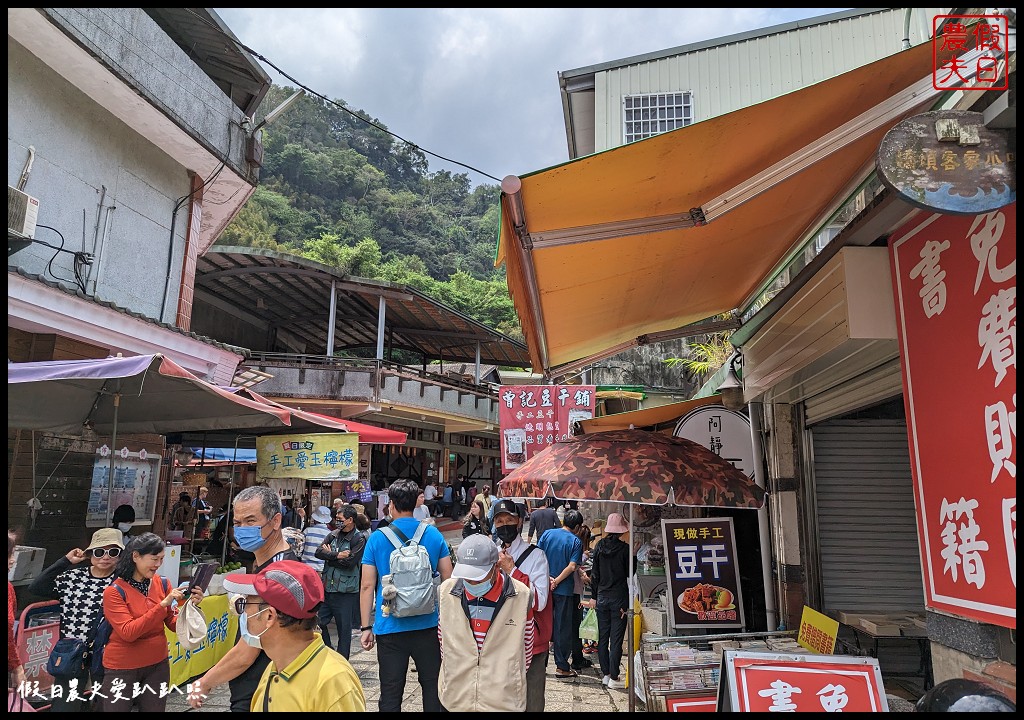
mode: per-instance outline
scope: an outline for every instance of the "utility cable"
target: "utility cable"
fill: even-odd
[[[224,32],[222,28],[210,22],[193,11],[188,9],[196,18],[243,50],[270,66],[282,76],[288,79],[298,87],[349,114],[361,121],[383,132],[428,155],[464,168],[500,183],[501,179],[472,166],[433,152],[401,136],[374,122],[363,117],[341,104],[303,84],[260,53],[244,44],[236,38]]]

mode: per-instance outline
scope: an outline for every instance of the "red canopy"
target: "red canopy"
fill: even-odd
[[[351,420],[337,418],[313,412],[297,409],[267,398],[248,388],[244,388],[240,392],[248,395],[252,400],[277,408],[285,409],[291,413],[291,427],[297,431],[308,429],[304,426],[310,425],[337,431],[359,433],[359,444],[378,444],[401,445],[406,443],[407,437],[405,433],[362,423]]]

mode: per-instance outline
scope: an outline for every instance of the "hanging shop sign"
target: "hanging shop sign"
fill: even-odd
[[[891,237],[890,246],[919,537],[927,607],[1015,629],[1016,623],[1016,204],[972,218],[920,213]]]
[[[696,442],[711,450],[734,465],[751,479],[756,480],[756,472],[750,422],[747,416],[718,405],[709,405],[700,407],[683,416],[676,425],[673,435]]]
[[[572,436],[574,423],[594,417],[596,398],[596,385],[514,385],[501,387],[499,394],[499,422],[501,429],[501,445],[502,471],[506,473],[520,466],[544,448],[559,440],[567,440]]]
[[[257,476],[266,479],[356,480],[358,471],[358,433],[320,433],[299,435],[272,435],[257,437]]]
[[[989,212],[1015,202],[1015,154],[1011,149],[1009,131],[985,127],[982,113],[960,110],[939,110],[916,115],[897,124],[884,137],[878,149],[876,164],[882,181],[902,199],[918,207],[942,213],[974,215]]]
[[[761,653],[727,650],[723,654],[718,691],[718,712],[889,712],[877,659],[869,657]]]
[[[664,519],[662,524],[671,621],[673,628],[735,628],[744,626],[744,621],[735,538],[732,518]]]

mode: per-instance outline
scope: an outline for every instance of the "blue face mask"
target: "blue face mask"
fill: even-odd
[[[250,617],[254,617],[270,608],[265,608],[250,616],[244,612],[239,615],[239,628],[243,641],[250,646],[262,649],[261,641],[261,637],[266,631],[266,629],[258,635],[253,635],[248,632],[247,621]]]
[[[242,549],[250,552],[254,552],[260,548],[266,543],[266,539],[262,535],[262,530],[264,526],[237,526],[233,529],[235,540]]]
[[[480,583],[475,583],[468,581],[464,581],[467,591],[473,596],[478,598],[487,594],[492,588],[494,584],[494,579],[493,577]]]

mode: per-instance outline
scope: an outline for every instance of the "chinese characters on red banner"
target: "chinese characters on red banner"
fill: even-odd
[[[921,213],[890,238],[912,464],[927,606],[1015,629],[1016,619],[1016,204],[982,215],[958,216]]]
[[[521,465],[544,448],[556,441],[568,439],[571,435],[573,423],[594,417],[597,387],[577,385],[525,385],[521,386],[501,386],[499,394],[499,421],[501,429],[502,472],[507,473]]]
[[[1005,90],[1009,88],[1007,63],[1008,33],[1008,20],[1006,15],[934,15],[933,20],[933,87],[938,90]],[[981,54],[976,57],[967,52],[973,47]]]
[[[734,532],[731,518],[700,518],[662,521],[666,563],[666,572],[673,628],[743,627],[744,622]]]
[[[803,656],[745,653],[727,650],[723,659],[726,668],[722,675],[720,695],[724,692],[728,697],[719,698],[727,703],[725,710],[744,712],[883,712],[888,709],[883,697],[881,679],[876,660],[869,658],[857,660],[832,656]]]

